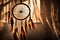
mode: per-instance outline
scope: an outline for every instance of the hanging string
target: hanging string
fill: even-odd
[[[15,19],[15,26],[17,26],[17,19]]]
[[[25,35],[25,33],[22,26],[21,29],[21,40],[26,40]]]
[[[27,34],[27,18],[25,21],[25,31]]]
[[[31,14],[30,13],[28,24],[30,30],[31,28]]]
[[[26,38],[25,37],[25,33],[23,27],[23,23],[21,19],[21,40],[25,40]]]
[[[31,30],[31,27],[30,22],[28,25],[30,30]]]
[[[21,19],[21,26],[23,26],[23,23]]]
[[[20,0],[20,3],[22,3],[22,0]]]

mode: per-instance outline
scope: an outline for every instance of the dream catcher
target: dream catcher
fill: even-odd
[[[12,9],[12,14],[11,19],[11,25],[13,29],[14,21],[13,23],[13,19],[14,17],[16,19],[15,22],[15,26],[17,26],[17,20],[21,21],[21,26],[20,24],[21,28],[21,39],[24,40],[25,38],[25,34],[27,34],[27,27],[29,27],[30,31],[32,29],[30,28],[35,28],[33,22],[33,20],[31,18],[31,13],[30,15],[31,11],[29,5],[26,4],[22,2],[24,1],[22,0],[20,0],[20,3],[15,4]],[[25,21],[25,26],[23,26],[23,21]],[[29,17],[29,20],[27,22],[27,18]],[[30,0],[29,1],[29,3],[28,4],[30,3]],[[12,15],[13,17],[12,19]],[[25,28],[25,32],[24,30]],[[23,28],[24,28],[24,29],[23,30]],[[27,25],[28,25],[28,26],[27,26]]]

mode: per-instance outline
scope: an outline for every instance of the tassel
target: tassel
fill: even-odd
[[[25,20],[25,30],[27,34],[27,20]]]
[[[21,26],[21,32],[24,32],[23,26]]]

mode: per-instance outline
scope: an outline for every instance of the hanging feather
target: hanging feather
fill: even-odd
[[[16,28],[13,34],[13,40],[19,40],[18,35],[18,28]]]
[[[21,40],[25,40],[26,38],[25,37],[25,33],[23,29],[23,26],[21,26]]]
[[[33,21],[30,17],[29,21],[30,19],[30,25],[33,29],[34,27],[35,29]]]
[[[35,28],[34,25],[33,21],[34,20],[30,19],[31,21],[31,25],[33,29]]]
[[[30,30],[31,30],[31,17],[29,17],[28,25]]]
[[[21,26],[21,33],[24,32],[23,26]]]
[[[25,30],[27,34],[27,20],[25,20]]]
[[[28,26],[29,24],[29,28],[31,31],[31,26],[29,22]]]
[[[13,29],[14,21],[12,17],[11,18],[11,31],[13,31]]]

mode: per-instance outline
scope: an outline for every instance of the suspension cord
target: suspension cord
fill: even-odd
[[[22,3],[22,0],[20,0],[20,3]]]

